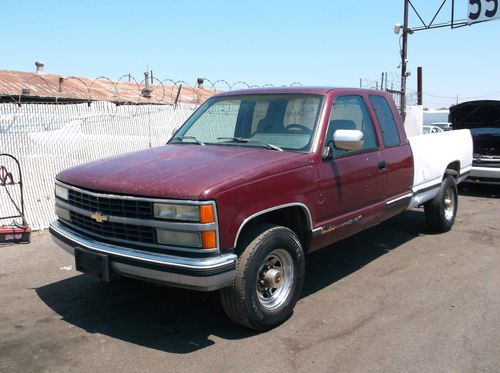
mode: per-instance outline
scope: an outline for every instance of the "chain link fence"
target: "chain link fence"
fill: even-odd
[[[54,176],[63,169],[96,159],[162,145],[170,138],[173,131],[185,121],[197,107],[196,105],[117,105],[110,102],[96,101],[89,104],[52,104],[26,103],[21,105],[13,104],[0,104],[0,153],[7,153],[16,157],[21,165],[24,188],[26,215],[28,222],[33,229],[44,229],[54,218],[53,205]],[[0,216],[11,216],[16,210],[7,193],[7,188],[0,187]],[[8,186],[11,195],[18,200],[18,189]],[[0,225],[12,223],[4,219],[0,219]],[[5,164],[5,169],[13,170],[13,165]]]

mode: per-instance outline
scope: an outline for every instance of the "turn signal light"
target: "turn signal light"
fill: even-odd
[[[202,248],[205,249],[211,249],[216,248],[216,234],[215,230],[211,230],[209,231],[205,231],[201,232],[202,242]]]

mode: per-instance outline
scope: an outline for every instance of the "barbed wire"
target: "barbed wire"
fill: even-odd
[[[460,95],[450,96],[442,95],[424,91],[422,94],[424,98],[424,107],[431,103],[431,106],[448,107],[465,101],[477,99],[483,99],[500,94],[500,91],[471,96],[458,96]],[[384,72],[384,82],[381,86],[381,80],[370,78],[360,78],[360,88],[379,89],[382,87],[392,93],[395,99],[396,104],[399,105],[398,93],[396,92],[400,91],[400,77],[399,72]],[[407,89],[406,96],[406,101],[408,105],[416,105],[418,95],[417,90]]]
[[[391,71],[383,73],[383,81],[382,78],[382,73],[380,79],[366,78],[360,78],[360,88],[373,89],[381,89],[389,91],[392,95],[398,107],[400,101],[399,99],[401,87],[400,76],[398,72]],[[407,105],[414,105],[417,103],[417,99],[418,95],[416,90],[406,89],[406,101]]]
[[[196,84],[191,84],[183,80],[176,80],[169,78],[161,79],[147,75],[140,81],[130,74],[124,74],[118,80],[114,80],[107,76],[103,75],[93,79],[83,78],[74,76],[64,77],[46,74],[31,74],[19,82],[18,92],[14,92],[6,86],[0,85],[0,95],[3,102],[11,101],[21,105],[28,102],[64,103],[73,102],[109,101],[119,104],[162,104],[171,105],[192,104],[199,105],[207,98],[214,94],[226,91],[255,88],[274,87],[273,83],[268,83],[261,85],[253,84],[241,80],[233,83],[223,79],[212,80],[204,77],[198,78]],[[285,86],[303,86],[300,82],[295,81]],[[64,89],[66,82],[72,82],[71,88]],[[32,82],[38,80],[38,85]]]

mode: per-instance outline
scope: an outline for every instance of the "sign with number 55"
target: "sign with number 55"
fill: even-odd
[[[486,21],[500,18],[500,12],[498,8],[498,4],[499,0],[468,0],[468,23],[470,24],[478,22]]]

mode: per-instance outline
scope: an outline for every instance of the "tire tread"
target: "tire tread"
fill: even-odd
[[[231,286],[225,288],[220,290],[221,300],[222,305],[229,318],[234,322],[248,328],[260,331],[268,329],[268,328],[254,322],[250,316],[246,306],[245,281],[245,274],[247,273],[248,267],[251,263],[251,259],[262,243],[271,236],[284,229],[289,230],[286,228],[271,224],[260,224],[249,229],[243,237],[240,243],[236,249],[237,252],[241,253],[236,264],[236,275]]]
[[[446,232],[450,230],[454,222],[458,206],[457,189],[455,179],[450,175],[446,175],[443,179],[438,194],[431,200],[424,204],[424,211],[427,225],[433,232],[442,233]],[[451,220],[448,222],[444,216],[443,206],[444,200],[444,195],[450,186],[454,189],[455,195],[455,214]]]

